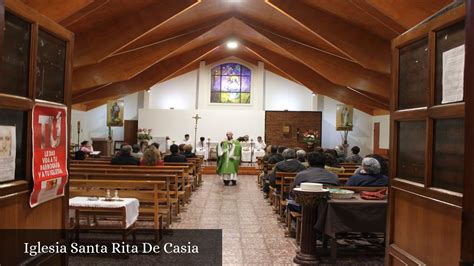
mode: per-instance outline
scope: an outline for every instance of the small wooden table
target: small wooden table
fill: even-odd
[[[76,240],[78,240],[80,229],[118,229],[122,230],[122,236],[124,241],[126,240],[126,236],[133,231],[135,223],[138,217],[139,201],[134,198],[122,198],[117,201],[105,201],[105,198],[101,197],[96,200],[89,200],[89,197],[74,197],[69,200],[69,208],[75,211],[75,223],[74,227],[76,230]],[[80,223],[80,218],[82,214],[95,215],[116,215],[121,217],[119,225],[115,225],[101,226],[96,220],[94,225],[89,224],[81,226]],[[135,240],[135,235],[133,235],[133,236]]]
[[[316,232],[314,229],[317,219],[317,213],[318,205],[322,198],[328,195],[328,191],[315,192],[309,191],[304,191],[298,188],[293,190],[295,197],[295,201],[302,206],[302,229],[300,249],[297,253],[293,261],[298,264],[309,265],[313,265],[318,263],[318,259],[316,255],[316,243],[317,239]]]

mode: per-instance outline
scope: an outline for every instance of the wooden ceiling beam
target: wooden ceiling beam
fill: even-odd
[[[358,8],[360,12],[363,12],[374,18],[376,20],[381,24],[395,33],[397,36],[403,33],[408,29],[404,27],[398,22],[399,21],[394,20],[378,10],[371,5],[365,0],[349,0],[354,6]]]
[[[267,64],[269,64],[297,80],[302,84],[315,92],[329,97],[344,103],[353,105],[356,108],[367,113],[372,114],[373,109],[383,109],[388,110],[388,105],[360,94],[347,88],[332,83],[305,65],[255,44],[244,40],[242,42],[252,51],[265,59]]]
[[[382,73],[390,74],[390,63],[391,59],[390,42],[368,31],[357,25],[341,19],[336,16],[305,4],[301,1],[283,0],[266,0],[266,2],[281,12],[285,14],[313,33],[317,36],[325,40],[330,44],[362,66],[368,69]]]
[[[204,33],[210,30],[212,26],[195,30],[184,35],[179,36],[139,49],[110,57],[99,63],[75,69],[73,77],[73,90],[80,90],[105,84],[127,80],[140,73],[150,66],[163,59],[173,54],[177,49],[186,45],[191,42]]]
[[[178,1],[172,0],[159,0],[136,12],[130,13],[123,17],[117,18],[110,18],[84,32],[76,32],[75,54],[74,67],[79,67],[100,62],[118,50],[156,28],[158,26],[199,3],[202,0],[182,0]],[[102,7],[107,9],[107,6]]]
[[[127,95],[139,91],[148,89],[157,83],[165,79],[173,74],[183,68],[213,51],[220,45],[220,41],[216,41],[204,45],[188,52],[187,53],[168,58],[155,64],[130,80],[114,83],[96,90],[87,91],[78,95],[73,95],[73,102],[74,104],[92,101],[103,98]]]
[[[42,14],[48,17],[56,22],[59,22],[75,13],[80,10],[94,3],[95,0],[66,0],[68,1],[62,0],[23,0],[24,3],[31,7],[35,9]]]
[[[409,0],[396,0],[396,7],[394,7],[394,1],[366,0],[364,0],[366,3],[393,20],[396,21],[404,27],[404,28],[409,29],[416,25],[425,19],[438,11],[447,5],[453,2],[453,0],[415,0],[417,1]]]
[[[86,6],[74,13],[70,15],[65,17],[61,20],[60,19],[60,24],[64,26],[65,27],[67,27],[91,14],[92,13],[96,10],[107,4],[110,0],[94,0],[92,3]],[[66,1],[62,1],[66,3],[68,2]]]
[[[284,49],[300,61],[335,84],[343,86],[347,86],[378,95],[384,99],[388,104],[389,96],[390,80],[388,75],[378,73],[374,71],[368,70],[355,63],[342,59],[312,48],[300,43],[294,42],[274,33],[269,32],[251,24],[249,26],[264,36],[274,44]]]

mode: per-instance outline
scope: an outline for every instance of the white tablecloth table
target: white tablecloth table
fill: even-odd
[[[80,196],[69,199],[69,208],[79,210],[84,208],[91,209],[97,209],[98,212],[101,209],[117,209],[117,212],[120,212],[120,208],[125,210],[125,228],[127,228],[134,224],[137,220],[139,213],[139,201],[135,198],[120,198],[120,201],[105,201],[103,197],[101,197],[97,200],[89,200],[89,197],[80,197]]]

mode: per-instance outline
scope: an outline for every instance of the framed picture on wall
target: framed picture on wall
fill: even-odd
[[[337,106],[336,113],[336,130],[339,131],[352,131],[353,123],[353,106],[349,105],[342,104],[338,104]]]
[[[122,127],[124,124],[124,101],[122,100],[111,100],[113,101],[108,101],[107,106],[107,126],[114,127]]]

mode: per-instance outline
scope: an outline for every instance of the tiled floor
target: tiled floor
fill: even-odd
[[[223,264],[270,264],[291,265],[297,249],[294,239],[284,237],[284,231],[283,223],[278,222],[272,209],[263,198],[262,192],[258,190],[254,176],[240,176],[237,186],[224,186],[221,180],[215,175],[208,175],[203,177],[203,185],[192,196],[192,201],[181,215],[180,222],[174,223],[172,228],[189,229],[205,229],[218,228],[223,229]]]

